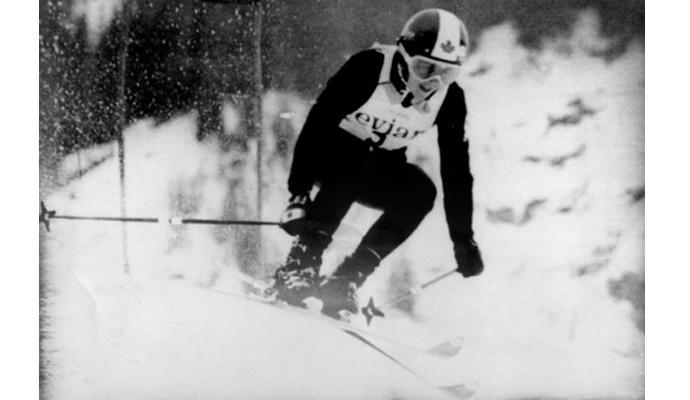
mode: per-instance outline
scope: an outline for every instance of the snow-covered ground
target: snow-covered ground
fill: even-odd
[[[424,346],[444,337],[464,336],[463,351],[443,364],[396,349],[402,359],[441,382],[477,384],[476,398],[641,398],[644,373],[644,47],[632,43],[624,55],[610,62],[594,56],[606,43],[598,35],[596,15],[584,13],[572,37],[553,40],[539,53],[516,46],[514,31],[506,24],[485,31],[461,78],[469,106],[468,132],[475,185],[475,231],[485,259],[486,273],[474,279],[448,278],[396,310],[375,329]],[[437,398],[443,394],[337,330],[224,296],[207,289],[242,290],[231,272],[236,268],[260,277],[271,272],[286,254],[291,238],[276,228],[185,226],[75,222],[55,220],[50,233],[42,233],[42,265],[47,335],[42,344],[46,361],[46,394],[55,399],[320,398],[347,399],[390,398]],[[126,208],[129,216],[181,216],[205,218],[256,218],[256,141],[248,142],[248,154],[225,146],[221,137],[197,142],[194,113],[158,125],[142,120],[126,130]],[[372,295],[382,303],[404,290],[454,267],[439,195],[438,204],[419,230],[379,268],[362,289],[362,299]],[[309,102],[292,94],[270,92],[264,97],[263,219],[277,220],[287,198],[285,184],[289,159],[277,150],[287,141],[291,143],[304,120]],[[119,215],[120,197],[117,160],[100,147],[80,159],[97,159],[98,163],[44,200],[61,214]],[[351,248],[377,212],[355,205],[325,259],[326,273]],[[428,135],[408,155],[438,182],[438,156],[434,135]],[[230,106],[226,107],[226,135],[235,134],[240,116]],[[123,234],[127,234],[128,274],[123,271]],[[244,251],[261,237],[260,256]],[[63,171],[73,171],[74,156],[63,164]]]

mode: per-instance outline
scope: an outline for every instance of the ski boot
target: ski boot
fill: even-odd
[[[354,279],[350,277],[334,275],[325,280],[319,291],[319,296],[323,302],[321,312],[331,318],[348,320],[347,315],[357,314],[359,307],[359,303],[357,293],[359,287]]]
[[[274,277],[274,283],[270,291],[276,294],[276,299],[284,301],[291,305],[305,307],[303,300],[314,295],[317,291],[320,281],[319,272],[322,261],[321,257],[325,248],[330,241],[330,237],[322,233],[304,234],[297,237],[293,243],[284,265],[276,270]]]
[[[356,251],[352,256],[346,258],[331,277],[325,280],[321,286],[319,292],[319,296],[323,303],[321,312],[326,315],[336,319],[349,319],[345,316],[357,314],[359,310],[359,304],[357,291],[362,285],[368,276],[380,262],[378,255],[370,249],[362,248]]]

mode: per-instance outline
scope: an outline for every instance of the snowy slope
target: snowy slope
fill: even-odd
[[[476,398],[640,398],[644,372],[644,217],[643,47],[633,43],[625,54],[611,62],[593,56],[606,42],[598,37],[596,16],[585,13],[572,37],[555,39],[539,53],[515,46],[515,32],[506,24],[484,32],[462,78],[469,106],[468,132],[475,185],[475,230],[486,261],[486,272],[476,279],[448,278],[403,307],[389,310],[389,318],[375,329],[423,344],[460,335],[466,339],[462,353],[441,368],[423,358],[405,357],[416,368],[430,371],[445,383],[477,382]],[[54,221],[52,232],[42,236],[42,266],[49,288],[46,309],[51,334],[44,344],[50,364],[46,388],[56,398],[277,398],[356,398],[435,398],[439,393],[337,330],[297,323],[270,310],[253,307],[197,287],[237,291],[241,288],[229,271],[240,269],[259,276],[269,273],[285,254],[291,238],[273,227],[261,231],[263,264],[248,262],[244,246],[258,237],[240,228],[131,224],[126,227],[130,274],[123,274],[122,226],[109,223]],[[126,131],[127,213],[131,216],[186,216],[204,218],[255,218],[255,142],[249,141],[247,154],[224,149],[222,138],[196,142],[195,116],[190,113],[159,126],[140,120]],[[381,302],[454,266],[439,195],[437,206],[412,237],[386,261],[363,288],[362,299],[373,295]],[[285,201],[288,160],[277,151],[281,140],[292,140],[304,119],[308,102],[292,94],[270,92],[264,100],[264,219],[276,220]],[[115,215],[120,214],[117,160],[107,158],[45,200],[62,214]],[[325,258],[325,272],[351,249],[377,212],[355,205]],[[438,159],[432,134],[408,154],[438,182]],[[226,107],[226,135],[233,135],[240,115]]]
[[[346,398],[355,399],[380,398],[416,399],[449,398],[446,394],[435,389],[338,330],[327,325],[293,315],[269,306],[248,302],[182,283],[167,282],[139,284],[128,281],[110,282],[94,285],[91,295],[76,285],[61,287],[72,290],[70,325],[63,338],[55,338],[66,357],[56,359],[59,373],[48,388],[49,398],[120,399],[147,399],[154,398],[177,399],[265,399],[269,398],[298,399]],[[77,302],[88,306],[77,307]]]
[[[208,289],[242,292],[239,283],[223,270],[236,266],[222,264],[225,248],[215,243],[206,243],[215,231],[203,228],[180,233],[173,227],[153,225],[128,226],[130,274],[125,276],[122,266],[121,225],[112,223],[72,222],[54,220],[51,233],[44,233],[44,270],[50,294],[45,313],[50,316],[48,330],[55,333],[42,344],[52,354],[46,391],[54,398],[244,398],[248,399],[283,398],[442,398],[446,395],[335,328],[277,310],[219,294]],[[206,169],[214,152],[195,142],[192,118],[182,118],[155,130],[144,121],[127,132],[127,142],[138,150],[128,152],[129,162],[137,167],[131,170],[133,215],[169,215],[163,210],[167,199],[154,197],[185,178],[184,172],[193,176],[202,169],[204,181],[212,176]],[[48,199],[49,205],[64,214],[118,214],[116,160],[110,158]],[[213,208],[200,210],[201,215],[214,216]],[[418,363],[419,357],[413,355],[410,361]]]

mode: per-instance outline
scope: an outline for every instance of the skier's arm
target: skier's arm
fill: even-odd
[[[309,192],[316,180],[315,172],[319,170],[322,157],[327,157],[328,141],[328,135],[337,128],[342,118],[354,111],[367,100],[378,84],[379,75],[383,61],[383,54],[374,50],[366,50],[352,56],[343,66],[328,82],[325,88],[310,111],[298,139],[295,147],[290,175],[288,182],[288,190],[294,195]]]
[[[448,93],[437,117],[438,141],[440,151],[441,173],[443,185],[444,205],[451,238],[454,243],[468,236],[472,236],[472,192],[473,178],[470,172],[469,155],[469,147],[465,137],[464,127],[466,116],[466,106],[463,91],[454,84],[449,87]]]
[[[458,272],[467,277],[479,274],[483,268],[481,257],[474,242],[472,224],[473,202],[472,190],[473,184],[473,178],[470,171],[469,152],[468,143],[465,139],[465,132],[464,128],[467,111],[463,90],[455,83],[449,87],[447,95],[437,117],[438,140],[441,163],[440,167],[443,186],[445,212],[451,239],[454,245],[455,255],[458,262]]]

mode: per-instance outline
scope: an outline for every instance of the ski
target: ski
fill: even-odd
[[[476,389],[470,386],[462,384],[452,385],[437,385],[427,379],[383,349],[372,342],[362,335],[348,330],[344,330],[345,333],[358,340],[382,355],[400,367],[406,370],[427,384],[432,386],[458,399],[463,400],[470,398],[474,393]]]
[[[330,318],[302,308],[282,303],[278,303],[267,297],[249,294],[247,295],[229,291],[215,289],[206,287],[196,286],[197,288],[228,296],[266,306],[281,309],[285,312],[291,312],[310,319],[333,326],[345,334],[359,341],[428,385],[460,400],[466,400],[474,394],[474,389],[470,386],[463,384],[448,385],[435,383],[416,369],[412,368],[379,345],[374,342],[378,340],[416,352],[421,352],[435,356],[440,355],[447,356],[444,352],[439,353],[439,349],[446,346],[445,342],[430,349],[423,349],[400,342],[387,336],[354,326],[347,322]],[[456,355],[459,349],[453,346],[453,351]],[[252,277],[246,280],[251,281]]]
[[[215,289],[209,289],[216,292],[244,297],[253,300],[281,307],[288,307],[294,309],[299,312],[306,313],[312,317],[321,319],[330,324],[337,325],[339,329],[348,330],[387,342],[402,348],[416,352],[443,358],[451,358],[457,355],[462,348],[463,341],[462,337],[451,338],[431,347],[421,347],[406,343],[386,335],[361,327],[356,326],[349,322],[342,320],[334,319],[312,311],[285,303],[276,301],[269,293],[272,286],[260,280],[236,271],[231,271],[230,274],[237,279],[245,284],[247,291],[247,295],[236,293],[223,291]]]
[[[363,328],[355,326],[348,322],[331,318],[323,315],[319,313],[278,301],[250,289],[249,293],[245,294],[209,288],[203,288],[220,294],[227,295],[284,309],[289,309],[328,324],[333,325],[342,330],[347,330],[379,340],[383,341],[407,350],[432,356],[444,358],[451,358],[458,354],[462,348],[462,338],[458,337],[453,339],[446,340],[436,345],[429,347],[421,347],[406,343],[391,337]]]

